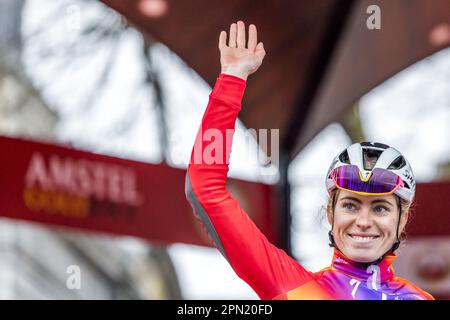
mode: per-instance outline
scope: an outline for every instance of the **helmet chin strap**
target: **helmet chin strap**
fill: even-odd
[[[399,247],[401,242],[399,238],[399,230],[401,215],[400,201],[398,197],[397,196],[397,200],[399,211],[400,209],[399,217],[396,230],[396,240],[393,244],[391,248],[386,252],[378,259],[368,263],[362,263],[365,265],[379,264],[385,257],[387,255],[390,253],[394,253]],[[332,227],[330,231],[328,232],[329,242],[329,247],[333,247],[339,251],[342,255],[346,256],[338,247],[335,241],[333,232],[334,226],[334,216],[335,198],[335,194],[333,197],[333,202],[332,223]]]

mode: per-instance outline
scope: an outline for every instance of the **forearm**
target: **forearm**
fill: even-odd
[[[233,135],[237,116],[241,108],[242,99],[247,82],[230,75],[221,74],[218,78],[214,87],[210,95],[209,102],[202,120],[191,155],[188,171],[193,189],[209,190],[206,192],[198,192],[199,199],[202,203],[211,204],[222,201],[223,197],[227,196],[225,188]]]

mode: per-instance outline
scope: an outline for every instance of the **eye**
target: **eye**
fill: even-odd
[[[375,212],[378,213],[386,213],[390,211],[389,208],[388,208],[385,206],[376,206],[374,209]]]
[[[355,205],[352,203],[348,202],[343,204],[343,208],[350,210],[354,210],[355,209]]]

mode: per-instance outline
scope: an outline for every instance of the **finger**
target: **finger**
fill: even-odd
[[[257,44],[257,30],[255,25],[251,24],[249,27],[249,34],[248,45],[248,49],[254,52]]]
[[[237,26],[237,47],[240,48],[245,48],[245,37],[246,39],[245,32],[245,25],[242,21],[238,21]]]
[[[235,49],[236,45],[237,29],[237,27],[235,23],[234,22],[232,25],[231,23],[230,29],[229,46],[230,47],[234,47]]]
[[[225,31],[221,31],[219,38],[219,45],[218,45],[220,50],[225,47],[226,47],[226,41],[227,35]]]

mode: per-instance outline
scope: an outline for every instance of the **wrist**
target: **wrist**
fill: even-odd
[[[245,82],[247,79],[249,74],[246,72],[245,72],[231,68],[229,68],[224,67],[221,71],[222,74],[226,74],[234,76],[243,79]]]

